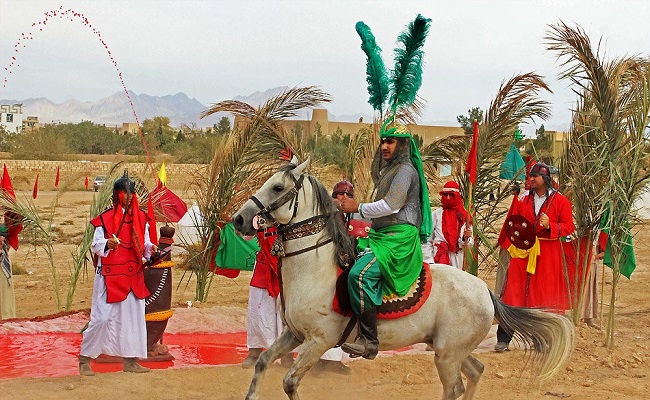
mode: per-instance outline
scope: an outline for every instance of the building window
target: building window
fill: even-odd
[[[13,123],[13,114],[7,113],[6,116],[6,122],[9,123]]]

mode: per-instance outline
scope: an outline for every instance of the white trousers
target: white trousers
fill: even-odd
[[[100,274],[95,274],[90,320],[88,328],[84,331],[80,354],[88,357],[95,358],[101,354],[133,358],[147,358],[147,334],[145,318],[145,300],[136,298],[132,291],[124,301],[115,303],[106,303],[107,291],[104,277]]]
[[[280,308],[278,304],[278,300],[270,296],[267,290],[251,286],[249,290],[248,316],[247,319],[247,346],[249,349],[254,348],[261,348],[266,349],[274,342],[283,330],[283,326],[280,314]],[[332,348],[325,352],[320,359],[327,360],[341,361],[344,356],[344,352],[339,348]]]

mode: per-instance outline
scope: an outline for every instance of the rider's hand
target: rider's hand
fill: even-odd
[[[358,204],[353,198],[349,198],[347,197],[343,199],[342,199],[338,208],[341,211],[347,213],[354,213],[358,212]]]

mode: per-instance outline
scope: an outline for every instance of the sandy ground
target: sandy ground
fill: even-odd
[[[576,350],[564,370],[543,387],[531,387],[524,372],[524,352],[516,350],[498,354],[492,351],[476,355],[486,366],[476,399],[541,399],[564,398],[592,400],[597,399],[646,399],[650,390],[650,350],[648,346],[650,331],[650,246],[650,233],[642,226],[635,239],[638,266],[631,280],[623,279],[619,285],[617,301],[615,349],[603,348],[604,331],[582,324],[577,327],[578,337]],[[108,373],[85,378],[77,377],[0,380],[0,392],[3,399],[150,399],[244,399],[253,372],[236,365],[228,366],[157,370],[147,374]],[[436,399],[442,395],[432,355],[421,352],[416,354],[383,356],[373,361],[361,360],[349,362],[353,372],[349,377],[328,373],[307,375],[300,386],[301,397],[305,399],[362,399],[397,398],[405,400]],[[57,313],[53,276],[43,249],[23,243],[18,252],[12,254],[13,263],[29,271],[15,277],[18,318],[30,318]],[[60,199],[55,218],[60,234],[54,248],[60,295],[64,304],[69,285],[70,254],[76,248],[88,218],[88,205],[92,197],[91,192],[69,192]],[[213,282],[208,301],[204,304],[193,303],[194,307],[216,317],[206,320],[217,325],[214,329],[244,326],[250,273],[242,273],[237,279],[230,279],[217,276]],[[278,365],[269,370],[264,381],[262,399],[286,399],[282,390],[282,378],[287,370]],[[93,274],[78,283],[72,306],[73,310],[89,309]],[[186,278],[174,292],[173,306],[183,307],[194,298],[194,281],[187,282]],[[605,319],[610,296],[611,275],[607,270],[604,275]],[[54,197],[54,192],[41,192],[36,203],[40,207],[47,208]],[[482,276],[490,286],[494,285],[493,273],[487,273]],[[184,271],[174,270],[175,283],[180,281]],[[206,326],[206,321],[198,321],[197,326]],[[193,328],[184,322],[184,330]],[[26,192],[18,195],[32,195]]]

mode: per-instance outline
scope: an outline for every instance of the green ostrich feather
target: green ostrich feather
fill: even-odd
[[[383,106],[388,97],[389,89],[389,80],[383,60],[381,56],[381,49],[377,46],[375,38],[370,29],[364,22],[360,21],[356,24],[356,30],[362,40],[361,47],[367,57],[367,62],[366,71],[367,75],[366,80],[368,84],[368,93],[370,94],[369,103],[373,108],[383,114]]]
[[[400,107],[412,104],[416,99],[417,92],[421,86],[422,82],[422,76],[423,48],[431,20],[418,15],[398,37],[398,46],[395,50],[395,66],[393,72],[392,79],[390,103],[393,114],[395,114]]]

